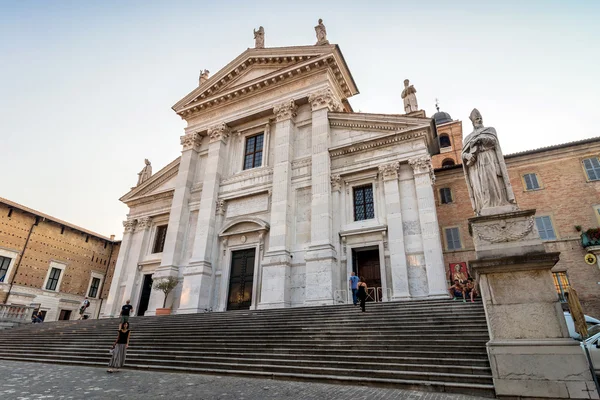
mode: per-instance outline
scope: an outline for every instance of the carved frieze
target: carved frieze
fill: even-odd
[[[533,215],[525,219],[517,220],[508,222],[504,220],[500,220],[496,223],[483,225],[477,224],[472,225],[474,236],[479,239],[489,243],[500,243],[517,241],[527,237],[533,230],[535,222]]]
[[[130,220],[123,221],[124,231],[124,233],[132,233],[134,230],[137,220],[133,219],[128,219]]]
[[[333,92],[330,88],[326,88],[316,92],[309,95],[308,99],[313,111],[315,111],[323,108],[327,108],[331,111],[341,112],[343,111],[343,107],[341,103],[335,96]]]
[[[208,134],[210,143],[216,142],[220,140],[224,143],[226,143],[231,133],[231,131],[228,125],[224,123],[221,123],[208,128]]]
[[[331,175],[331,179],[332,191],[340,191],[342,182],[341,177],[339,174],[334,174],[336,175]]]
[[[183,151],[189,150],[192,149],[196,151],[199,151],[200,149],[202,138],[199,134],[195,132],[192,132],[187,134],[180,137],[181,143],[183,147]]]
[[[435,181],[435,177],[434,172],[431,161],[431,157],[428,155],[418,157],[408,160],[409,164],[413,169],[415,175],[429,173],[432,183],[436,182]]]
[[[400,163],[401,162],[397,161],[392,163],[384,164],[379,166],[379,172],[382,176],[384,180],[391,180],[398,179],[398,172],[400,167]]]
[[[297,106],[293,100],[290,100],[283,102],[274,106],[274,113],[276,116],[276,121],[278,122],[288,120],[293,118],[296,116]]]

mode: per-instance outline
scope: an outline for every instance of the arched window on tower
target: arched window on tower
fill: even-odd
[[[443,160],[442,164],[442,168],[454,166],[455,165],[455,161],[452,159],[448,158],[448,159]]]
[[[440,149],[441,148],[451,147],[451,142],[449,136],[445,134],[439,136]]]

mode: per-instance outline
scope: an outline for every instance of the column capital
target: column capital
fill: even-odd
[[[409,159],[408,163],[413,169],[415,175],[426,174],[424,173],[429,173],[432,183],[435,183],[435,177],[431,161],[431,158],[428,154],[423,156],[417,157]]]
[[[340,191],[341,189],[341,184],[342,182],[341,177],[339,174],[335,174],[330,177],[332,187],[332,191]]]
[[[384,181],[389,180],[397,180],[398,178],[398,173],[400,165],[400,161],[396,161],[391,163],[383,164],[378,167],[379,171],[379,172],[382,176]]]
[[[285,101],[274,106],[274,113],[276,116],[276,122],[278,122],[293,119],[296,115],[297,108],[298,108],[293,99]]]
[[[181,145],[183,146],[183,150],[181,151],[184,151],[192,149],[197,152],[200,150],[200,146],[201,144],[202,138],[199,134],[195,132],[191,132],[180,137]]]
[[[150,228],[152,223],[152,218],[150,217],[143,217],[138,219],[137,220],[137,224],[135,228],[136,231],[142,231],[146,230]]]
[[[130,219],[123,221],[124,231],[124,233],[132,233],[137,223],[137,220],[133,219]]]
[[[224,200],[217,200],[216,203],[216,214],[219,215],[224,215],[226,211],[226,201]]]
[[[219,123],[219,124],[212,126],[208,128],[209,143],[213,143],[219,141],[221,141],[226,144],[231,133],[231,130],[227,124],[223,123]]]
[[[330,88],[326,88],[310,94],[308,100],[311,105],[313,111],[320,110],[318,109],[326,108],[330,111],[334,111],[339,112],[343,111],[343,107],[340,101],[336,97],[333,92]]]

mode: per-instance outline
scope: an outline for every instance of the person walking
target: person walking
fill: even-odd
[[[349,285],[352,293],[354,306],[358,306],[358,302],[357,295],[359,278],[356,276],[355,272],[351,272],[351,275],[349,279]]]
[[[133,308],[130,304],[130,300],[127,300],[125,305],[122,306],[122,309],[120,314],[121,320],[121,324],[128,322],[129,317],[133,309]]]
[[[362,310],[362,312],[365,312],[365,306],[367,295],[367,285],[363,277],[360,277],[360,280],[357,286],[358,288],[356,297],[360,300],[360,306]]]
[[[80,317],[79,315],[79,320],[85,319],[84,318],[84,314],[87,309],[90,305],[90,302],[87,296],[86,296],[81,305],[79,311]]]
[[[114,343],[112,347],[112,357],[109,363],[108,367],[107,372],[117,372],[124,365],[126,356],[127,349],[129,345],[130,335],[131,331],[128,322],[123,322],[120,326],[118,332],[117,338]]]

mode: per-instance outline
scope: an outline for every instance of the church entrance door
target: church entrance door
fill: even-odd
[[[144,276],[141,293],[139,305],[137,311],[137,316],[143,316],[146,311],[147,311],[153,283],[152,274],[146,274]]]
[[[376,247],[363,248],[353,249],[353,270],[357,276],[364,278],[368,288],[367,295],[368,293],[367,301],[382,301],[382,288],[379,249]]]
[[[252,301],[252,291],[256,248],[236,251],[232,251],[231,262],[227,310],[233,310],[250,309]]]

